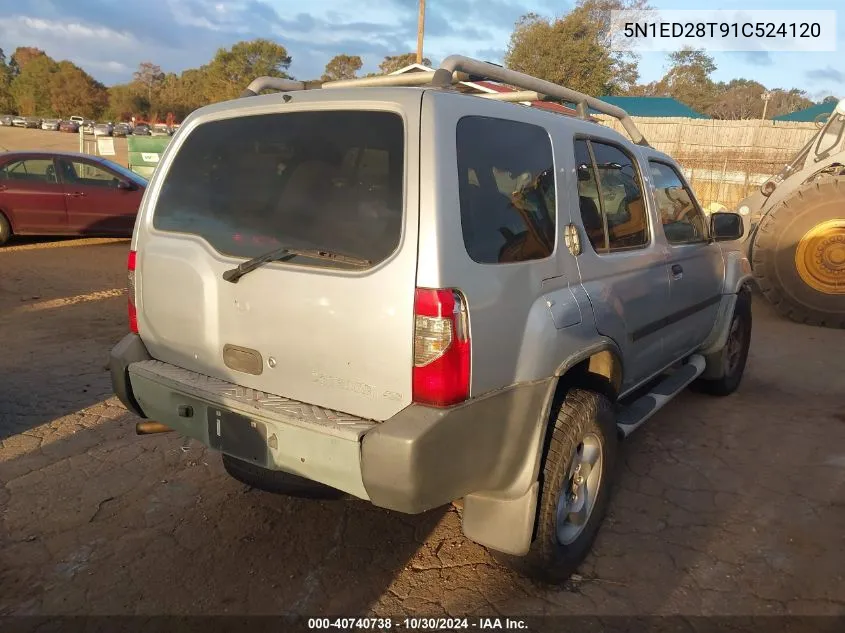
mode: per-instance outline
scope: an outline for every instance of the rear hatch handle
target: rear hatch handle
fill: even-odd
[[[248,260],[231,269],[225,271],[222,276],[224,280],[236,284],[242,276],[272,261],[298,256],[334,261],[362,268],[369,266],[373,263],[369,260],[321,249],[300,249],[288,247],[281,247]]]

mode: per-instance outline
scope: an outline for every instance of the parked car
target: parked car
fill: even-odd
[[[41,129],[51,131],[59,131],[60,121],[57,119],[44,119],[41,123]]]
[[[24,127],[34,129],[39,129],[42,123],[42,119],[40,117],[36,117],[25,117],[25,123]]]
[[[1,116],[0,117],[0,126],[12,126],[12,122],[14,118],[12,115],[3,115]]]
[[[69,120],[78,124],[78,125],[82,125],[86,123],[86,119],[83,117],[78,115],[74,115],[69,117]]]
[[[113,137],[124,137],[132,133],[130,124],[124,123],[119,123],[114,126],[113,131]]]
[[[168,136],[172,134],[170,127],[163,123],[159,123],[154,125],[152,129],[152,135],[157,136]]]
[[[17,116],[12,119],[12,126],[17,127],[27,127],[27,121],[26,117],[21,116]]]
[[[59,127],[59,131],[61,132],[78,133],[79,129],[79,124],[75,121],[71,121],[69,120],[60,122]]]
[[[96,136],[112,136],[113,132],[113,127],[111,123],[101,123],[94,125],[93,134]]]
[[[136,124],[132,132],[134,136],[151,136],[152,134],[150,126],[146,124]]]
[[[738,246],[744,223],[737,213],[714,213],[708,223],[677,161],[649,146],[627,112],[578,93],[545,83],[543,93],[619,119],[628,136],[598,123],[507,102],[479,98],[450,89],[461,73],[534,91],[538,79],[460,55],[444,59],[430,86],[320,89],[296,92],[297,111],[280,111],[279,101],[251,97],[205,106],[188,116],[187,133],[157,169],[158,195],[144,197],[128,258],[128,334],[111,352],[112,387],[128,410],[154,423],[137,423],[137,433],[173,430],[220,452],[227,473],[253,487],[305,497],[347,493],[394,511],[417,514],[463,499],[463,532],[521,571],[546,580],[564,581],[585,557],[602,522],[616,468],[618,437],[632,432],[694,381],[711,394],[727,395],[739,387],[751,337],[750,266]],[[261,77],[243,91],[248,95],[292,83]]]
[[[100,157],[84,154],[57,152],[9,152],[0,154],[0,246],[12,235],[98,235],[127,236],[131,234],[139,204],[147,184],[144,178],[115,163]]]

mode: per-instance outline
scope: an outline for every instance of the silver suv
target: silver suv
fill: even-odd
[[[554,581],[565,579],[586,555],[605,512],[619,441],[692,382],[721,396],[736,390],[744,369],[751,335],[750,267],[733,241],[742,236],[742,217],[728,212],[705,216],[675,161],[650,147],[625,111],[563,87],[462,56],[452,56],[435,72],[315,84],[268,78],[256,79],[239,99],[194,111],[172,140],[145,193],[129,253],[129,319],[132,331],[110,353],[113,388],[125,406],[143,418],[138,433],[173,430],[221,452],[226,469],[237,479],[264,490],[313,497],[346,493],[400,513],[420,513],[463,498],[463,533],[530,575]],[[519,92],[484,96],[467,94],[467,81],[481,78],[516,86]],[[520,104],[545,99],[576,103],[578,118]],[[632,140],[589,120],[589,108],[619,118]],[[284,92],[257,96],[270,87]]]

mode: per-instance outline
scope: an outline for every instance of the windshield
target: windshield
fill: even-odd
[[[222,254],[251,258],[277,246],[305,249],[325,249],[377,263],[387,258],[397,247],[401,230],[404,171],[404,132],[402,118],[394,113],[363,111],[324,111],[245,116],[202,124],[193,131],[180,148],[166,176],[156,206],[153,223],[156,229],[200,235]],[[296,257],[292,263],[314,266],[337,266],[337,262]]]
[[[146,187],[148,183],[147,180],[138,174],[116,163],[103,161],[109,168],[136,183],[142,186]]]

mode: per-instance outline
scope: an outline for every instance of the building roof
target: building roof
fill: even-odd
[[[825,115],[830,116],[837,104],[836,100],[825,103],[817,104],[813,106],[787,114],[772,117],[772,120],[777,121],[808,122],[813,122],[821,115]]]
[[[413,63],[388,74],[396,75],[405,73],[410,72],[416,72],[420,71],[429,72],[435,72],[432,68],[422,64]]]
[[[711,118],[670,97],[628,96],[605,96],[600,98],[604,102],[623,108],[630,116],[651,117],[673,117],[696,118]]]

